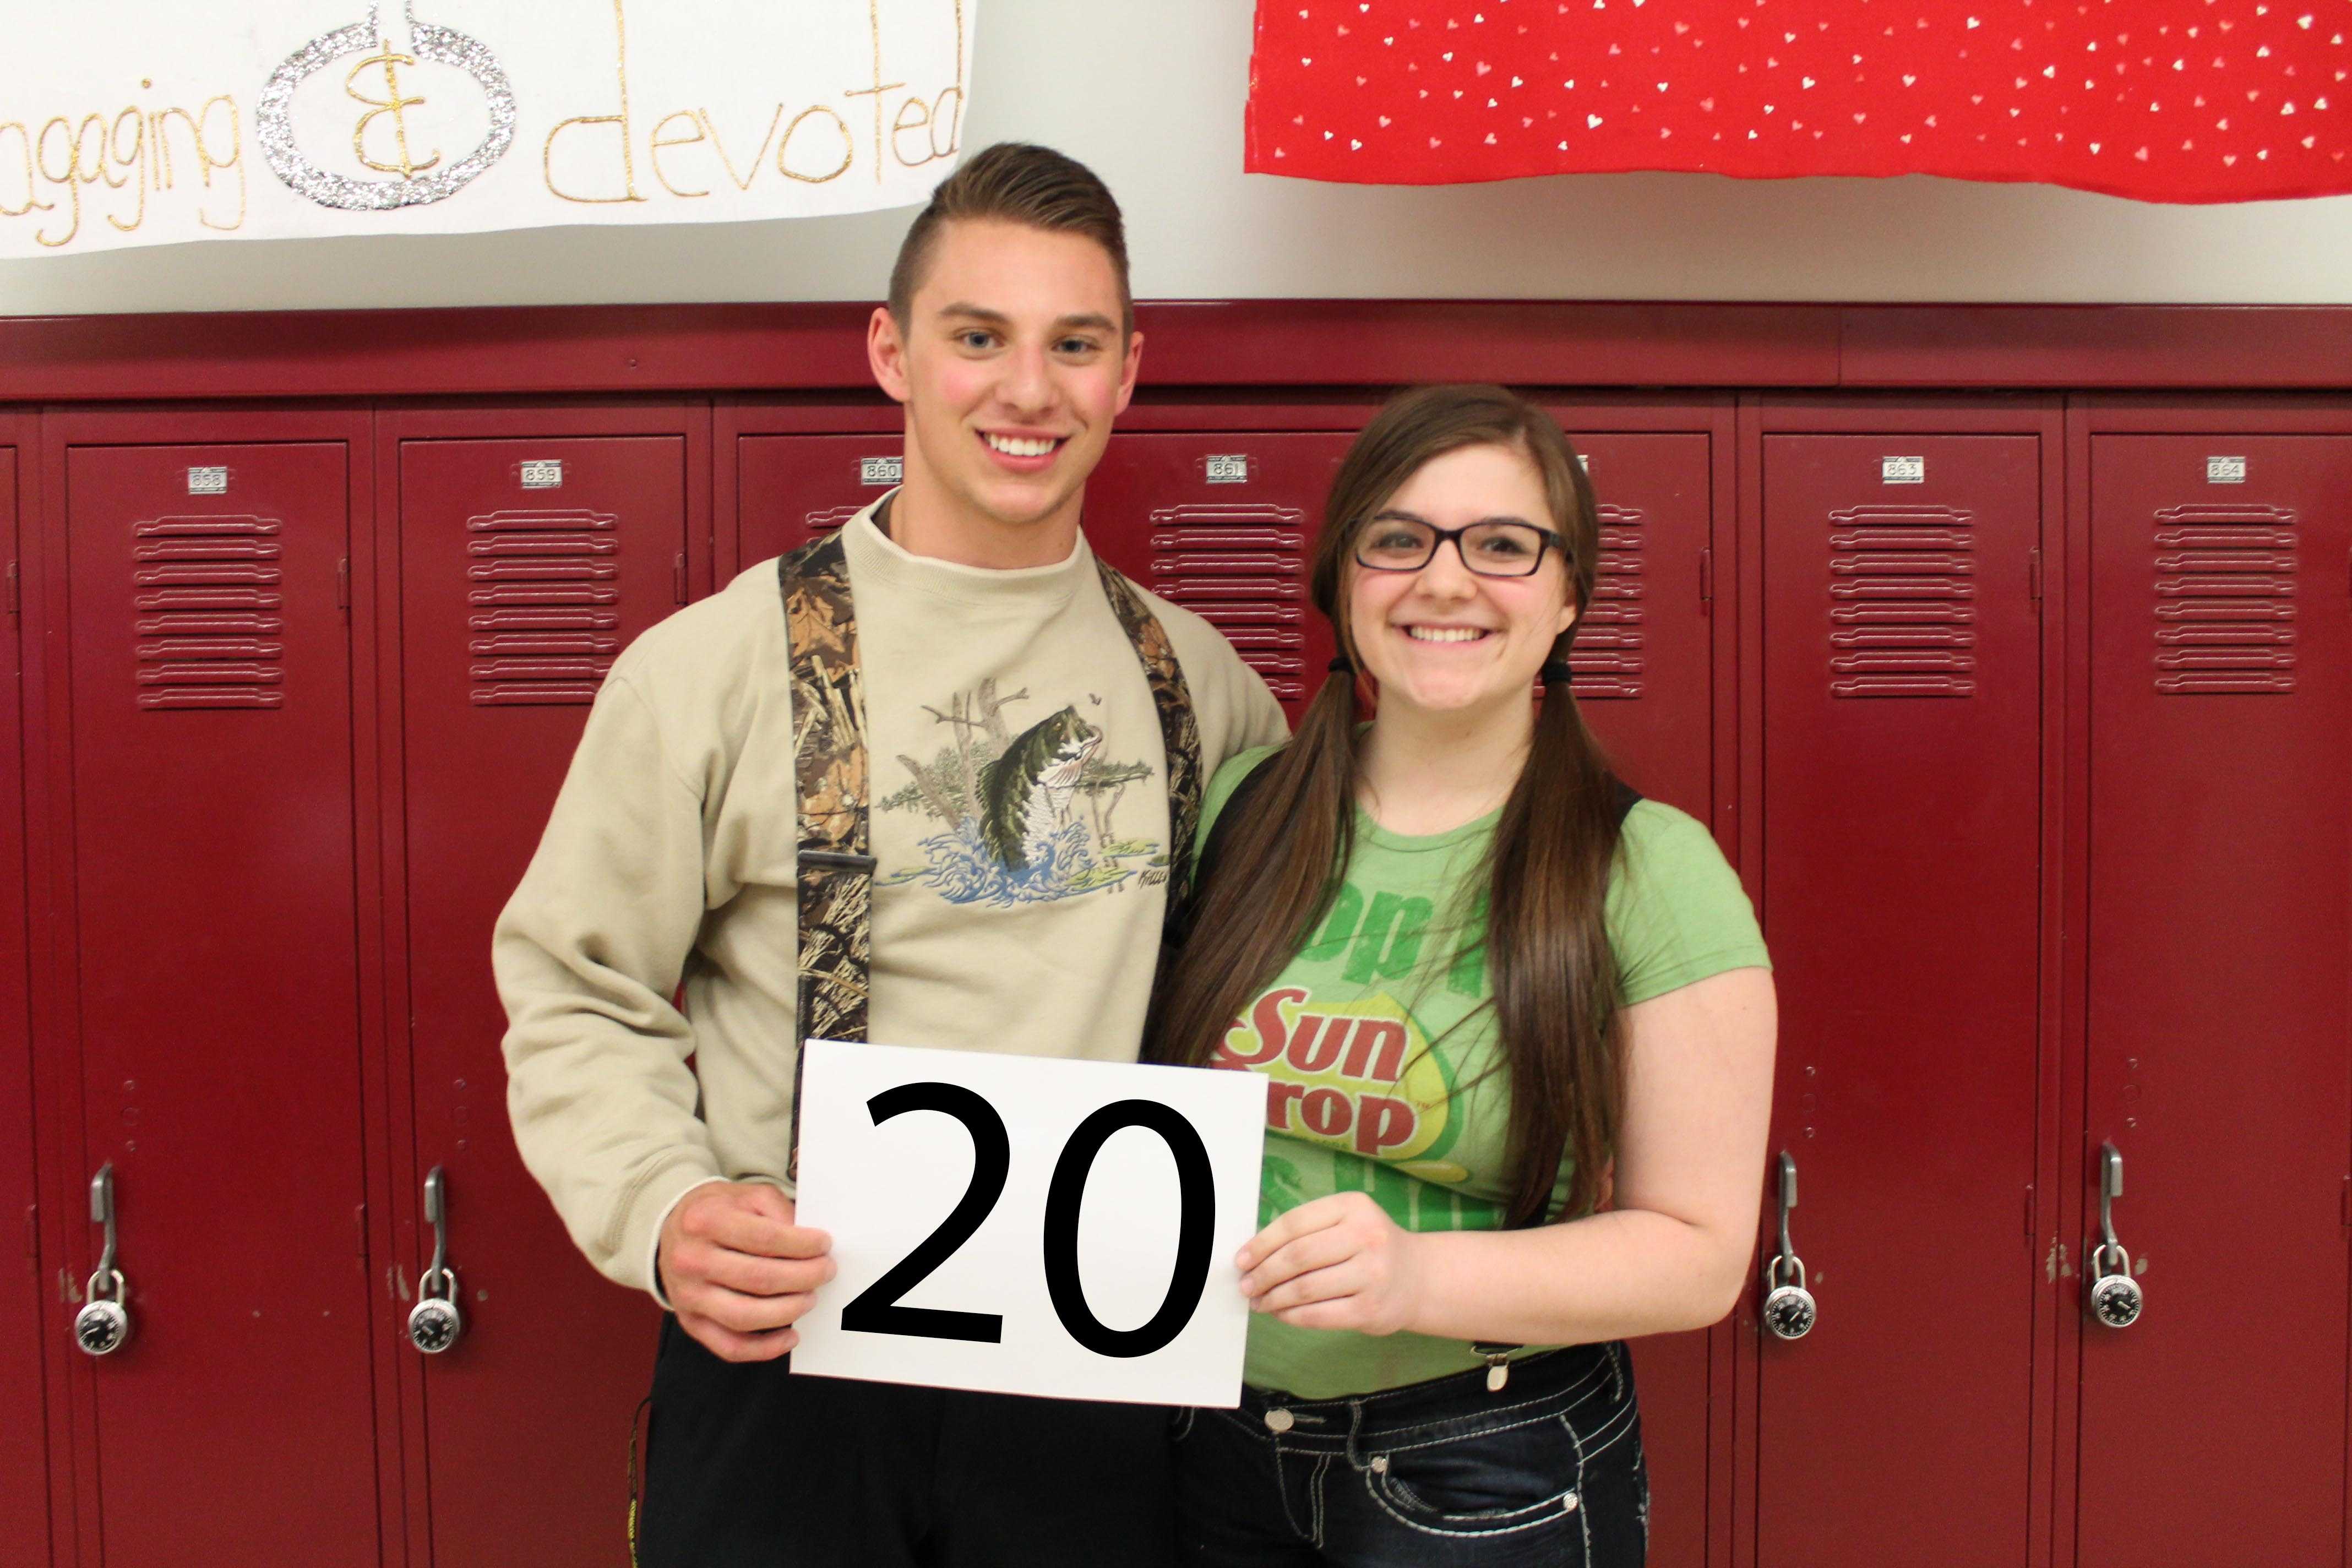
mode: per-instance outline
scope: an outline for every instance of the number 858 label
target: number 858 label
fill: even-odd
[[[812,1041],[805,1048],[800,1110],[799,1221],[831,1234],[838,1272],[800,1322],[793,1372],[1066,1397],[1228,1406],[1237,1402],[1247,1317],[1233,1258],[1255,1226],[1265,1081],[1252,1075]]]

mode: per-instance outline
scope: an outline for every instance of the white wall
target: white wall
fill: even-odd
[[[1252,26],[1251,0],[982,0],[966,147],[1010,136],[1047,142],[1086,160],[1105,176],[1128,210],[1137,292],[1144,298],[1358,297],[2352,303],[2352,198],[2190,208],[2151,205],[2061,190],[1922,179],[1746,182],[1688,174],[1580,176],[1423,190],[1322,184],[1242,174],[1242,118]],[[536,231],[464,237],[204,244],[0,263],[0,314],[709,300],[861,300],[877,297],[908,213],[784,223]]]

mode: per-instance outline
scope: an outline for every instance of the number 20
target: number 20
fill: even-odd
[[[1150,1354],[1171,1342],[1190,1321],[1209,1273],[1215,1182],[1207,1152],[1195,1130],[1173,1109],[1154,1101],[1127,1099],[1103,1107],[1084,1119],[1065,1145],[1049,1183],[1043,1228],[1045,1279],[1055,1313],[1076,1342],[1097,1354],[1126,1359]],[[1156,1133],[1176,1162],[1181,1202],[1178,1241],[1171,1285],[1150,1321],[1131,1331],[1110,1330],[1094,1316],[1086,1299],[1076,1259],[1080,1210],[1095,1159],[1110,1137],[1130,1126]],[[1002,1119],[985,1099],[963,1086],[932,1082],[901,1085],[871,1098],[867,1108],[876,1126],[907,1112],[928,1110],[950,1115],[963,1124],[973,1142],[975,1163],[970,1184],[957,1205],[929,1237],[843,1309],[841,1322],[845,1331],[994,1343],[1002,1342],[1002,1315],[906,1306],[898,1299],[934,1271],[980,1228],[1001,1195],[1012,1164],[1009,1138]]]

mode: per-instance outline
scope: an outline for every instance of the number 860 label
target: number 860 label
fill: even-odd
[[[809,1041],[802,1075],[799,1222],[829,1232],[839,1270],[800,1321],[793,1372],[1067,1397],[1229,1406],[1237,1401],[1247,1316],[1232,1258],[1255,1226],[1265,1081],[1253,1075]]]

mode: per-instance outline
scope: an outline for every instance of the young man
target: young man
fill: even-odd
[[[1045,148],[996,145],[944,182],[909,231],[867,342],[877,382],[906,408],[904,485],[844,526],[838,544],[761,564],[646,633],[614,665],[536,856],[497,928],[494,960],[509,1017],[509,1103],[520,1152],[593,1263],[671,1308],[656,1373],[640,1549],[644,1568],[761,1564],[1150,1564],[1168,1554],[1165,1411],[787,1376],[793,1322],[834,1270],[826,1236],[796,1226],[789,1183],[797,1039],[841,1031],[852,1007],[877,1041],[1072,1058],[1134,1058],[1187,812],[1179,805],[1224,757],[1286,733],[1275,700],[1213,627],[1099,569],[1078,528],[1084,487],[1133,390],[1139,359],[1118,206],[1089,171]],[[803,851],[811,832],[863,812],[873,860]],[[861,733],[866,784],[837,772],[810,722]],[[1134,779],[1104,818],[1075,796],[1090,773]]]

